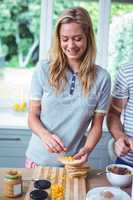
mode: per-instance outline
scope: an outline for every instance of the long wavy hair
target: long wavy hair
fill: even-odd
[[[84,8],[78,7],[73,7],[75,8],[66,9],[61,15],[58,20],[56,24],[51,47],[49,56],[50,60],[49,71],[49,82],[52,87],[57,91],[61,90],[66,86],[67,82],[66,73],[68,69],[68,63],[66,55],[63,52],[60,43],[60,33],[59,35],[61,25],[64,24],[74,22],[80,24],[87,38],[87,48],[84,54],[81,59],[81,62],[78,75],[81,82],[83,92],[85,95],[89,93],[90,87],[95,83],[96,75],[96,67],[95,63],[96,55],[96,45],[94,33],[91,19],[88,13]]]

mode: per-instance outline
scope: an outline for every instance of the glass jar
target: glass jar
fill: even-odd
[[[9,170],[6,174],[4,178],[4,196],[9,197],[16,197],[21,195],[22,193],[22,177],[20,173],[16,170]]]

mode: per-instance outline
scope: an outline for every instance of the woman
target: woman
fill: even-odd
[[[79,6],[65,10],[59,18],[56,25],[54,36],[50,53],[49,60],[40,61],[33,75],[31,87],[31,94],[29,114],[29,126],[32,130],[32,135],[26,154],[27,158],[26,167],[35,167],[39,165],[44,166],[62,166],[58,159],[61,155],[72,155],[82,163],[86,162],[88,157],[101,137],[103,120],[107,109],[110,92],[110,77],[106,70],[103,69],[95,64],[96,52],[96,47],[91,19],[87,11]],[[86,138],[85,135],[86,131],[91,122],[91,126]]]

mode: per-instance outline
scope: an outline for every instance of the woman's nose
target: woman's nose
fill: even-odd
[[[69,48],[72,47],[76,46],[75,45],[74,41],[73,40],[69,40],[68,44]]]

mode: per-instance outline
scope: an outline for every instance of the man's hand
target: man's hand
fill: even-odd
[[[126,138],[119,138],[115,143],[114,145],[115,149],[115,153],[116,153],[118,157],[126,155],[129,151],[129,150],[133,150],[133,140]]]

